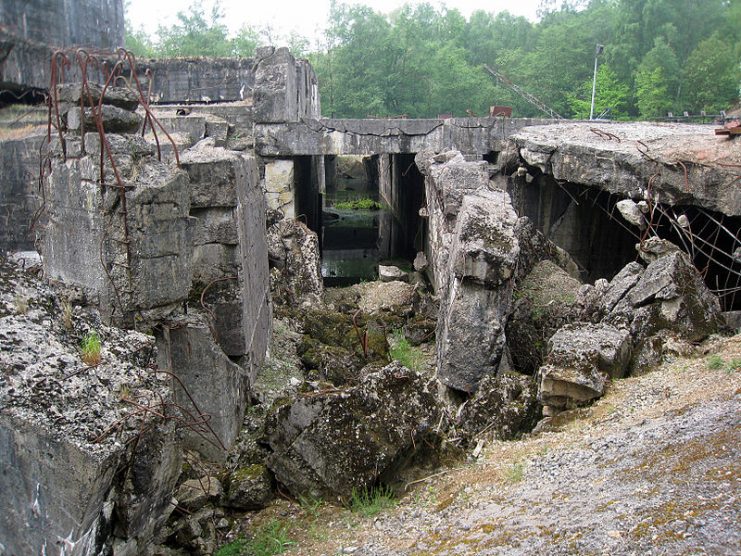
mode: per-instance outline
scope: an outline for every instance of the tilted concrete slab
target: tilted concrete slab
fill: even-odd
[[[618,123],[568,122],[563,124],[532,127],[522,130],[512,136],[514,155],[520,164],[534,168],[556,179],[599,188],[624,197],[642,195],[650,182],[652,200],[672,205],[692,204],[733,216],[741,215],[741,188],[738,183],[741,170],[741,149],[735,140],[714,136],[712,125],[662,124],[640,122]]]

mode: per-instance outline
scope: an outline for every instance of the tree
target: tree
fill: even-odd
[[[702,110],[713,112],[728,108],[738,97],[739,71],[739,62],[734,53],[734,46],[717,35],[713,35],[699,44],[689,57],[685,66],[684,76],[685,96],[689,108],[694,112]]]
[[[233,55],[243,57],[249,57],[253,56],[256,48],[260,43],[260,37],[258,32],[250,26],[243,25],[235,37],[231,41],[231,51]]]
[[[150,58],[155,57],[155,49],[150,38],[146,32],[141,28],[136,30],[132,29],[127,22],[125,40],[125,47],[132,52],[139,58]]]
[[[179,11],[176,15],[178,23],[170,27],[159,26],[157,34],[160,38],[157,48],[158,53],[164,57],[207,56],[218,57],[229,56],[232,52],[232,46],[228,36],[227,27],[222,23],[223,17],[219,2],[214,3],[210,16],[207,17],[203,9],[197,2],[193,2],[185,11]]]
[[[666,113],[672,109],[672,104],[669,98],[667,80],[661,67],[650,68],[646,66],[639,67],[635,80],[637,103],[640,116],[644,119],[648,119],[666,115]]]
[[[599,67],[597,74],[595,102],[595,116],[609,109],[609,118],[614,119],[626,119],[628,115],[628,109],[630,98],[630,86],[618,80],[616,75],[606,63]],[[571,95],[569,100],[574,117],[584,119],[589,117],[591,105],[592,80],[586,80],[582,84],[578,95]]]

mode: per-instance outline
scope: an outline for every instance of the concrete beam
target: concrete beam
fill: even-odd
[[[255,144],[258,154],[268,157],[280,157],[310,155],[355,155],[415,153],[427,148],[438,151],[454,149],[466,154],[483,155],[493,150],[501,150],[502,144],[511,134],[527,126],[544,124],[545,120],[521,119],[474,118],[456,118],[447,120],[429,119],[319,119],[305,119],[299,122],[255,124]]]

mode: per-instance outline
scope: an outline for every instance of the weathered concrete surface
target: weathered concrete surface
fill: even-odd
[[[262,156],[325,155],[366,155],[384,153],[415,153],[428,149],[439,152],[452,149],[467,154],[482,155],[502,149],[507,138],[521,128],[551,122],[547,120],[480,118],[456,118],[447,120],[427,119],[308,119],[297,122],[277,125],[256,120],[255,133],[256,151]]]
[[[694,204],[731,216],[741,215],[741,190],[738,186],[738,166],[741,162],[741,152],[735,142],[714,135],[712,126],[673,124],[617,123],[596,125],[585,122],[570,122],[556,125],[535,126],[520,130],[511,137],[516,154],[525,165],[536,168],[558,180],[595,187],[626,197],[636,195],[645,197],[648,182],[652,181],[651,200],[669,205]]]
[[[58,47],[77,45],[114,49],[123,45],[124,33],[124,19],[123,0],[4,0],[0,16],[0,23],[19,37],[28,40],[35,41]]]
[[[0,12],[0,82],[5,89],[23,91],[29,88],[46,89],[50,82],[50,56],[57,48],[78,46],[93,47],[112,50],[124,44],[124,13],[122,0],[28,0],[4,0]]]
[[[481,379],[487,375],[496,374],[505,344],[505,325],[511,309],[514,284],[513,277],[520,250],[514,231],[517,217],[505,192],[483,190],[474,195],[464,196],[458,217],[449,261],[447,293],[441,300],[437,331],[438,377],[447,386],[470,393],[475,391]]]
[[[321,273],[321,262],[318,237],[316,233],[308,229],[302,222],[286,218],[272,225],[267,231],[268,251],[273,268],[271,272],[271,288],[273,300],[280,302],[289,306],[296,306],[305,301],[311,303],[319,303],[323,290],[323,283]]]
[[[456,429],[462,431],[470,441],[483,434],[502,440],[513,440],[519,433],[532,431],[539,414],[536,383],[533,377],[510,372],[505,372],[498,375],[490,375],[481,380],[477,391],[468,401],[456,419]]]
[[[294,161],[289,159],[267,159],[265,163],[264,183],[266,200],[268,208],[280,212],[285,218],[290,219],[295,218],[296,208],[295,193],[296,181]]]
[[[244,336],[246,360],[243,364],[252,376],[265,359],[272,330],[272,306],[270,298],[268,251],[265,230],[266,203],[260,184],[258,164],[255,155],[246,152],[241,158],[245,179],[237,189],[237,223],[240,242],[238,254],[240,265],[240,293],[242,305],[242,322],[245,332]]]
[[[415,158],[415,162],[420,170],[425,176],[428,224],[427,257],[435,291],[442,296],[447,290],[448,280],[446,270],[458,213],[464,196],[488,184],[488,172],[484,163],[466,163],[462,155],[454,151],[448,151],[438,154],[433,151],[426,150],[419,153]]]
[[[102,312],[114,320],[131,321],[136,313],[163,310],[187,298],[191,277],[191,221],[188,215],[190,203],[187,187],[187,176],[184,172],[172,169],[148,156],[134,160],[130,155],[128,168],[124,168],[119,157],[119,166],[130,189],[126,191],[127,211],[125,222],[117,190],[109,186],[113,179],[102,190],[98,184],[97,155],[90,154],[79,158],[53,158],[51,173],[45,183],[48,221],[44,234],[43,252],[45,269],[50,278],[87,289],[98,296]],[[123,137],[116,142],[125,153],[137,142]]]
[[[151,73],[151,101],[158,103],[214,101],[243,101],[251,99],[254,83],[253,60],[249,58],[180,58],[157,60],[137,60],[137,69],[144,92],[149,89],[149,80],[146,75],[148,69]]]
[[[5,554],[103,554],[117,545],[116,554],[142,554],[153,533],[166,519],[173,488],[180,471],[180,452],[172,426],[155,418],[171,401],[166,379],[148,367],[155,346],[152,338],[141,333],[102,326],[94,312],[77,304],[74,291],[66,291],[64,297],[43,283],[0,260],[0,410],[0,540]],[[81,360],[79,342],[94,329],[101,339],[101,363],[90,367]],[[151,411],[140,411],[137,407],[149,407]]]
[[[34,248],[35,233],[31,228],[33,217],[42,205],[42,198],[38,186],[38,177],[33,170],[38,171],[39,149],[45,138],[42,131],[39,130],[25,137],[0,141],[0,223],[0,252],[17,249],[26,250]]]
[[[270,329],[270,317],[267,245],[265,235],[265,201],[260,187],[259,174],[254,156],[213,146],[215,141],[211,138],[200,142],[193,148],[182,154],[181,161],[190,178],[191,215],[195,220],[192,277],[195,290],[204,291],[204,301],[209,308],[218,343],[229,356],[241,357],[246,355],[255,364],[259,364],[264,357]]]
[[[347,499],[353,490],[369,487],[387,472],[392,472],[409,458],[438,423],[440,409],[434,395],[428,390],[425,379],[420,375],[403,367],[398,363],[393,363],[379,371],[365,376],[361,384],[354,387],[304,395],[278,406],[269,418],[266,430],[267,439],[273,452],[268,459],[268,465],[278,478],[294,495],[315,496],[325,495]]]

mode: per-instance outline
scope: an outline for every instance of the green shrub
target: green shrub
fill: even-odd
[[[358,490],[353,488],[349,505],[351,511],[360,514],[365,517],[372,517],[384,510],[395,506],[396,500],[393,491],[390,487],[382,486],[367,488]]]
[[[709,369],[716,370],[723,368],[725,362],[721,356],[715,354],[707,357],[707,365]]]
[[[506,479],[508,483],[517,483],[523,480],[524,472],[524,467],[522,463],[515,463],[507,470]]]

